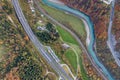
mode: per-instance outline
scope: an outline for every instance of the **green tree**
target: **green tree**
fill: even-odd
[[[24,62],[24,64],[20,66],[20,68],[19,73],[22,80],[41,80],[42,76],[41,78],[42,70],[42,69],[40,65],[38,64],[40,63],[38,63],[34,60],[31,58],[26,62]],[[26,65],[25,66],[25,64],[26,64]]]
[[[45,42],[49,42],[51,39],[51,37],[49,33],[45,31],[44,32],[40,33],[42,32],[37,32],[37,35],[41,41]]]
[[[49,21],[46,25],[46,29],[51,32],[52,32],[53,28],[53,26]]]

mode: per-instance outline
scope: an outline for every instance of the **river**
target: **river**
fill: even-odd
[[[103,73],[108,79],[109,80],[114,80],[111,75],[101,62],[100,62],[95,54],[94,49],[93,51],[94,40],[95,42],[94,30],[94,26],[89,16],[88,16],[82,12],[79,11],[68,7],[68,6],[60,4],[57,4],[48,0],[42,0],[43,3],[49,6],[53,7],[57,9],[62,10],[69,13],[73,14],[80,17],[81,18],[85,21],[86,21],[86,22],[89,27],[89,29],[90,33],[89,31],[90,37],[90,42],[88,46],[87,47],[89,53],[93,59],[95,63],[96,63]]]

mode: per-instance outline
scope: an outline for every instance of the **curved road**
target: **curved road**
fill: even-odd
[[[57,63],[51,55],[47,53],[47,52],[44,48],[44,47],[39,41],[32,31],[26,19],[25,18],[25,17],[20,7],[18,0],[12,0],[12,3],[14,7],[16,14],[19,20],[27,34],[34,45],[38,50],[40,53],[48,63],[59,76],[62,77],[62,80],[73,80],[64,70],[59,63]]]
[[[107,43],[110,50],[112,54],[114,59],[115,59],[115,61],[120,68],[120,59],[119,61],[120,55],[118,55],[119,53],[113,49],[115,49],[115,46],[116,44],[114,35],[111,33],[112,29],[112,25],[114,16],[114,12],[115,0],[113,0],[111,5],[111,9],[110,20],[108,30],[108,39]]]
[[[34,0],[34,2],[37,6],[38,9],[47,17],[52,21],[67,31],[74,37],[82,48],[84,54],[85,53],[86,53],[88,57],[92,64],[99,73],[103,78],[104,80],[108,80],[105,75],[104,76],[101,70],[101,68],[100,68],[96,65],[94,61],[89,54],[87,50],[77,35],[68,28],[62,24],[57,21],[46,13],[40,6],[38,0]]]

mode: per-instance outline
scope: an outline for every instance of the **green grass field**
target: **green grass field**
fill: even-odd
[[[77,56],[76,56],[74,51],[70,49],[66,51],[65,54],[66,57],[74,69],[75,71],[77,68]]]
[[[63,40],[63,41],[77,45],[78,45],[78,43],[70,33],[58,26],[59,27],[56,27],[59,33]]]
[[[75,51],[78,55],[79,61],[79,63],[78,63],[80,66],[82,77],[83,80],[89,80],[85,70],[82,62],[81,53],[82,53],[80,47],[76,45],[70,44],[69,44]]]
[[[82,53],[80,47],[79,49],[78,43],[71,34],[62,28],[58,26],[56,27],[63,41],[68,43],[72,48],[71,50],[71,48],[65,52],[65,56],[70,63],[76,72],[77,67],[77,57],[75,53],[72,49],[74,49],[76,52],[78,56],[79,60],[79,64],[78,65],[80,65],[80,66],[82,77],[83,80],[89,80],[87,76],[86,71],[85,72],[84,67],[82,63],[82,58],[81,60],[80,54]],[[67,37],[66,38],[66,36],[67,36]]]
[[[78,47],[78,43],[71,34],[62,28],[58,26],[56,27],[60,35],[62,40],[68,44],[72,44],[69,46],[73,45],[77,45]],[[77,57],[74,51],[70,48],[70,49],[65,52],[65,56],[70,63],[76,72],[77,66]],[[71,59],[71,57],[72,57],[72,58]]]
[[[65,13],[61,11],[54,8],[49,7],[43,4],[41,4],[41,7],[52,17],[56,20],[62,23],[63,24],[64,24],[70,27],[77,32],[80,36],[84,38],[86,36],[85,29],[83,22],[78,18],[72,15],[68,14]]]
[[[82,58],[80,58],[79,61],[81,72],[82,76],[82,80],[92,80],[90,79],[89,79],[86,72],[82,63]]]

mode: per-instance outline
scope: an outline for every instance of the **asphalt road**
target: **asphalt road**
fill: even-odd
[[[102,69],[101,68],[97,66],[92,58],[89,54],[87,50],[83,44],[82,42],[77,35],[68,28],[62,24],[57,21],[46,13],[40,6],[38,0],[34,0],[34,2],[39,10],[41,12],[48,18],[53,22],[55,23],[70,33],[77,41],[82,48],[83,53],[86,53],[87,56],[91,62],[91,63],[97,71],[103,78],[104,80],[108,80],[106,76],[104,74],[103,76]],[[79,16],[78,18],[80,18]]]
[[[47,52],[44,48],[44,47],[39,41],[32,31],[25,17],[19,4],[18,0],[12,0],[12,3],[16,12],[18,18],[23,27],[30,39],[34,45],[38,50],[40,53],[48,63],[59,76],[62,77],[63,80],[73,80],[64,70],[59,63],[56,62],[52,56],[48,53]]]
[[[115,59],[116,64],[120,67],[120,58],[119,60],[120,56],[119,54],[118,56],[119,52],[115,51],[115,47],[116,43],[114,35],[110,32],[112,32],[112,26],[114,18],[114,12],[115,0],[113,0],[111,6],[110,19],[108,29],[108,39],[107,44],[112,54],[114,59]]]

